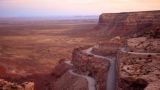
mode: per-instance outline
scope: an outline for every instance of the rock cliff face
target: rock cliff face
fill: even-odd
[[[49,88],[52,90],[88,90],[88,84],[86,79],[79,77],[76,76],[71,74],[70,72],[69,74],[69,70],[73,68],[71,67],[73,66],[66,64],[64,59],[63,59],[61,60],[60,60],[56,67],[54,69],[52,74],[56,79],[53,81],[51,82],[53,83]]]
[[[91,55],[87,55],[86,53],[83,53],[81,48],[77,48],[79,49],[76,49],[73,51],[72,62],[75,67],[76,71],[79,73],[90,76],[94,78],[95,78],[96,82],[97,82],[96,86],[96,90],[106,90],[107,76],[108,72],[107,74],[109,67],[109,61],[103,59],[97,58]]]
[[[68,71],[71,67],[71,66],[66,64],[65,62],[64,64],[65,60],[63,59],[59,61],[59,62],[53,70],[52,73],[53,76],[57,78],[61,77],[62,75]],[[63,68],[62,69],[62,67],[63,67]]]
[[[117,13],[104,13],[100,15],[99,22],[97,28],[101,31],[107,34],[104,35],[114,36],[119,35],[121,36],[124,35],[130,35],[135,33],[138,32],[138,33],[146,31],[153,30],[153,31],[159,29],[160,29],[160,11],[145,11],[143,12],[133,12]]]
[[[93,53],[97,55],[106,56],[115,56],[117,53],[118,49],[124,45],[124,40],[120,37],[116,37],[112,38],[112,39],[105,42],[101,43],[98,45],[96,45],[98,46],[93,48]]]
[[[66,61],[67,60],[63,60],[59,61],[58,65],[55,67],[52,74],[52,75],[57,78],[55,79],[50,87],[51,88],[54,90],[92,90],[88,88],[90,86],[89,82],[86,78],[82,77],[79,75],[90,77],[96,81],[92,82],[94,81],[90,81],[92,83],[96,83],[96,85],[92,86],[91,84],[91,86],[96,88],[96,90],[106,90],[107,81],[107,77],[109,66],[109,61],[108,61],[104,59],[97,58],[93,56],[86,53],[83,48],[80,47],[73,50],[71,63],[69,64],[65,63]],[[77,74],[77,75],[71,73],[70,70]],[[78,74],[79,76],[77,76]]]

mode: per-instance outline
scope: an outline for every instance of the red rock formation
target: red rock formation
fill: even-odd
[[[116,37],[115,37],[110,40],[106,41],[102,43],[101,43],[95,47],[93,49],[93,53],[97,55],[106,56],[115,56],[117,53],[118,49],[124,46],[124,40],[118,36]]]
[[[13,82],[9,82],[2,79],[0,79],[0,90],[34,90],[34,83],[32,82],[27,82],[20,84],[15,83]]]
[[[73,75],[68,72],[67,72],[63,74],[61,78],[60,76],[59,80],[58,78],[54,84],[53,88],[55,88],[52,90],[88,90],[88,83],[86,79],[79,77]]]
[[[139,52],[149,52],[152,53],[150,52],[155,53],[160,53],[160,43],[159,45],[160,41],[159,39],[155,39],[144,37],[139,37],[137,38],[132,38],[127,40],[127,44],[130,51]]]
[[[64,62],[66,60],[63,59],[59,61],[59,62],[54,69],[53,68],[52,75],[57,78],[58,78],[68,71],[68,70],[72,67]]]
[[[96,85],[97,90],[106,90],[107,73],[109,67],[109,63],[108,61],[103,59],[97,58],[91,55],[87,55],[86,53],[82,52],[82,49],[80,48],[78,48],[74,50],[72,56],[72,62],[75,67],[76,71],[79,73],[83,74],[88,75],[95,78],[97,83],[97,87]]]
[[[49,81],[50,84],[49,84],[47,88],[50,90],[50,89],[53,90],[88,90],[88,81],[85,79],[84,78],[73,75],[70,73],[69,74],[69,70],[73,69],[72,66],[64,62],[67,60],[63,59],[59,61],[59,62],[53,70],[51,75],[53,75],[51,76],[55,78],[54,79]]]
[[[120,75],[121,79],[127,78],[126,79],[128,78],[126,77],[131,77],[135,79],[140,78],[144,80],[148,83],[148,86],[145,88],[150,88],[150,89],[151,90],[159,90],[160,88],[159,86],[157,89],[157,84],[160,84],[160,65],[159,67],[160,60],[160,56],[156,55],[157,54],[152,55],[148,54],[144,54],[136,53],[137,52],[132,53],[122,52],[120,51],[118,54],[117,60],[118,59],[120,65],[119,70],[120,68]],[[120,85],[126,84],[124,82],[120,82]],[[134,89],[135,90],[144,90],[146,89]],[[121,90],[125,90],[127,89],[123,89]],[[149,90],[149,89],[147,89],[145,90]],[[121,81],[123,81],[122,79]]]
[[[160,29],[160,16],[159,18],[160,14],[160,11],[148,11],[144,12],[133,12],[117,13],[105,13],[101,14],[99,18],[99,22],[97,27],[101,33],[102,32],[106,34],[104,35],[115,36],[119,35],[121,36],[125,35],[127,36],[135,33],[138,32],[138,33],[151,30],[156,31],[154,30]]]

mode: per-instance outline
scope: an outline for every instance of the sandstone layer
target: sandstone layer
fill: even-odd
[[[83,49],[79,48],[78,48],[74,50],[72,56],[72,62],[75,67],[76,71],[79,73],[90,76],[94,78],[95,78],[95,79],[97,83],[96,87],[97,89],[95,90],[106,90],[107,81],[107,77],[109,66],[109,61],[108,61],[104,59],[97,58],[91,55],[89,55],[83,52]]]
[[[143,12],[132,12],[116,13],[104,13],[100,15],[99,22],[96,28],[101,32],[105,33],[105,35],[110,36],[117,36],[117,35],[121,36],[126,35],[124,36],[128,36],[138,33],[136,34],[152,30],[154,31],[155,30],[160,29],[160,11],[145,11]]]

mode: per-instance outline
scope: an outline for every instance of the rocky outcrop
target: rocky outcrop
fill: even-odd
[[[105,42],[105,41],[102,43],[101,43],[93,48],[92,52],[97,55],[106,56],[115,56],[117,53],[118,49],[122,47],[124,45],[124,41],[121,37],[117,36],[113,38],[112,39]]]
[[[137,38],[132,38],[127,40],[127,44],[130,51],[135,52],[149,52],[152,53],[150,52],[155,53],[160,53],[160,43],[159,45],[160,41],[159,39],[155,39],[144,37],[139,37]]]
[[[96,88],[96,90],[106,90],[108,69],[109,69],[109,61],[108,61],[104,59],[95,57],[86,53],[84,50],[89,47],[85,47],[81,48],[82,47],[74,49],[72,55],[72,60],[70,64],[70,62],[63,59],[59,61],[59,62],[54,69],[52,74],[55,78],[55,79],[50,86],[53,90],[93,90],[93,88]]]
[[[160,29],[160,11],[145,11],[143,12],[133,12],[117,13],[104,13],[100,15],[99,20],[98,26],[96,28],[100,31],[104,33],[105,33],[105,35],[111,36],[115,36],[119,35],[121,36],[125,35],[128,36],[132,34],[135,34],[136,32],[141,33],[141,32],[153,30],[153,31],[158,29],[159,31]]]
[[[54,89],[52,90],[89,90],[88,87],[88,83],[86,79],[79,77],[75,76],[68,72],[67,72],[63,74],[62,77],[57,80],[54,85]]]
[[[82,51],[84,50],[80,48],[78,48],[74,50],[72,56],[72,62],[75,67],[76,72],[79,73],[93,77],[96,80],[97,84],[96,86],[97,90],[106,90],[107,77],[109,65],[109,62],[106,60],[105,59],[97,58],[91,55],[89,55]]]
[[[136,79],[138,79],[138,78],[148,83],[146,87],[146,89],[144,89],[144,87],[140,89],[132,89],[135,90],[158,90],[160,89],[158,86],[157,88],[157,83],[160,84],[160,65],[159,67],[160,61],[160,56],[157,54],[147,52],[149,53],[130,52],[125,52],[119,51],[117,58],[119,62],[120,66],[119,68],[120,72],[120,78],[121,76],[120,82],[121,80],[120,85],[124,85],[125,86],[126,82],[130,82],[131,83],[136,82]],[[127,79],[128,77],[132,77],[133,80],[132,81],[128,81]],[[138,83],[134,83],[139,85],[138,87],[142,85],[142,84],[139,83],[141,82],[137,82]],[[126,87],[122,87],[123,88],[131,88],[127,85]],[[132,88],[137,88],[136,87],[136,86],[132,86]],[[129,90],[127,89],[121,89],[124,90]]]
[[[61,77],[62,75],[68,71],[71,67],[71,66],[65,63],[65,59],[60,60],[59,62],[53,70],[52,73],[53,76],[57,78]]]
[[[27,82],[20,84],[15,83],[13,82],[9,82],[2,79],[0,79],[0,90],[34,90],[34,83],[32,82]]]

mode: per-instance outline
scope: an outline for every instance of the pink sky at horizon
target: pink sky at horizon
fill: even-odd
[[[0,12],[2,12],[0,15],[0,16],[15,15],[32,15],[32,14],[36,16],[37,15],[47,15],[45,16],[54,15],[73,15],[94,15],[104,13],[116,12],[120,12],[139,11],[156,10],[160,10],[160,0],[121,0],[1,0],[0,3]]]

